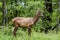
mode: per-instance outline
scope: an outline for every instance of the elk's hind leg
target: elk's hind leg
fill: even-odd
[[[18,28],[19,27],[15,27],[13,32],[14,36],[16,36],[16,32]]]

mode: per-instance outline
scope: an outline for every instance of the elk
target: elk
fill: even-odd
[[[18,27],[27,28],[28,30],[28,35],[31,35],[31,29],[34,24],[38,21],[39,17],[43,16],[42,12],[38,9],[35,16],[33,17],[26,17],[28,18],[21,17],[17,17],[12,19],[12,21],[15,26],[13,33],[15,37],[16,36],[16,32],[18,28]]]

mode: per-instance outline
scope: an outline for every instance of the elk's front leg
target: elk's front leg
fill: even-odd
[[[18,28],[19,27],[15,27],[13,32],[14,36],[16,36],[16,32]]]
[[[31,27],[28,27],[28,35],[31,35]]]

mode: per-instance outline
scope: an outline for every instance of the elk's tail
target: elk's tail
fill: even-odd
[[[16,18],[12,19],[12,24],[9,26],[14,26],[15,20],[15,19]]]
[[[11,20],[13,21],[12,22],[14,23],[15,22],[15,18]]]
[[[16,19],[12,19],[12,22],[16,21],[14,20]]]

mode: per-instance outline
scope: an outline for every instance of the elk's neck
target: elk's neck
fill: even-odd
[[[34,24],[39,20],[39,16],[37,14],[34,18]]]

